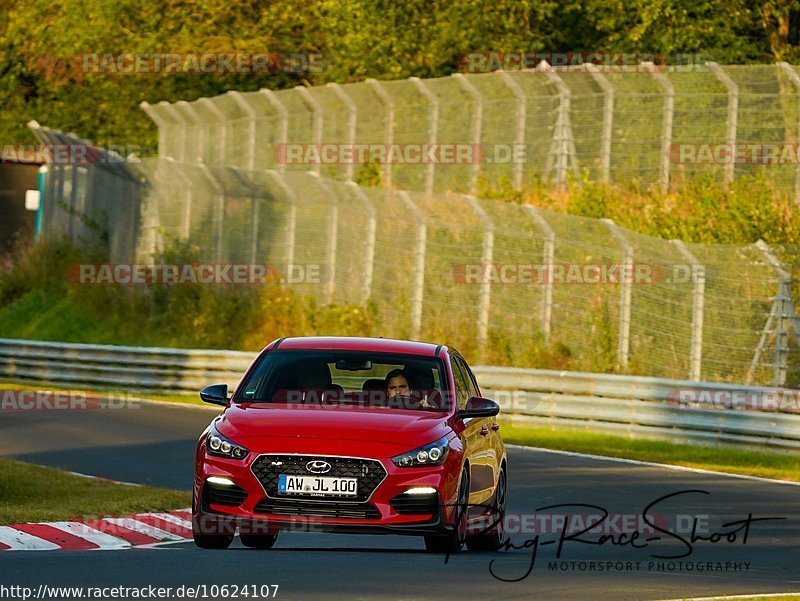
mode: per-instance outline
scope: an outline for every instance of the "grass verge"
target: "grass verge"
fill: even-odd
[[[519,425],[503,419],[502,435],[506,443],[606,456],[623,458],[711,470],[729,473],[800,482],[800,455],[763,451],[755,451],[726,447],[716,447],[673,443],[665,441],[626,438],[621,436],[567,429],[552,430],[547,428]]]
[[[0,380],[0,390],[22,390],[45,391],[79,394],[90,396],[97,396],[105,394],[117,398],[123,397],[127,398],[171,402],[209,407],[210,405],[200,400],[198,393],[186,394],[172,393],[168,394],[151,392],[147,390],[134,390],[112,387],[83,385],[79,388],[62,387],[48,382],[24,379],[26,380]]]
[[[63,520],[80,520],[87,517],[95,518],[102,515],[124,515],[143,512],[164,511],[185,508],[191,505],[191,492],[143,486],[132,486],[73,475],[58,469],[33,465],[9,459],[0,459],[0,524]]]

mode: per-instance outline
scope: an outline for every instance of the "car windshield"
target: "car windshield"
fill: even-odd
[[[353,406],[428,411],[447,411],[449,406],[443,362],[437,358],[403,354],[373,353],[360,351],[280,350],[267,353],[248,377],[237,393],[236,402],[281,403],[302,405]]]

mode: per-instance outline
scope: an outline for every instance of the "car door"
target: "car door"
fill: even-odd
[[[470,480],[471,504],[483,504],[488,502],[493,495],[497,461],[496,454],[491,444],[492,424],[493,418],[467,418],[465,422],[469,445],[470,469]],[[469,370],[464,360],[456,354],[453,358],[453,369],[456,382],[456,391],[459,401],[463,397],[479,396],[476,384],[470,379]]]

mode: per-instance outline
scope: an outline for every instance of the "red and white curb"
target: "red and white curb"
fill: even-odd
[[[7,550],[43,551],[48,550],[81,550],[147,548],[151,546],[192,540],[191,509],[185,509],[159,513],[144,513],[126,517],[94,519],[86,522],[70,522],[66,521],[17,524],[0,526],[0,551]]]

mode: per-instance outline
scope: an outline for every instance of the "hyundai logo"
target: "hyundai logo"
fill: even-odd
[[[324,474],[330,472],[332,468],[331,464],[325,461],[319,460],[314,460],[307,463],[306,466],[307,471],[317,474]]]

